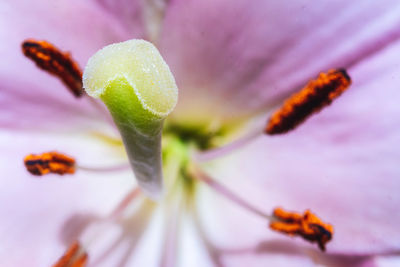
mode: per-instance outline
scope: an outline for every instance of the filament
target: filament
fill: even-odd
[[[80,165],[80,164],[76,166],[76,169],[85,171],[90,172],[96,172],[100,173],[104,172],[105,173],[112,172],[125,171],[130,169],[130,165],[125,163],[123,164],[113,166],[99,167],[90,166]]]
[[[219,193],[221,195],[235,204],[256,215],[266,219],[270,221],[275,219],[274,218],[273,216],[255,207],[251,204],[246,201],[242,198],[238,196],[226,187],[212,178],[206,174],[197,169],[196,170],[193,178],[203,182],[206,184],[215,191]]]

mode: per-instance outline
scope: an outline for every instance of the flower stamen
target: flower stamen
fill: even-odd
[[[88,259],[88,255],[79,243],[79,242],[76,241],[70,246],[64,254],[52,267],[85,267],[87,264]]]
[[[351,85],[351,79],[344,68],[336,70],[331,70],[327,73],[321,73],[317,79],[309,82],[301,91],[293,95],[284,103],[282,107],[273,114],[270,118],[267,126],[262,129],[255,128],[253,131],[238,139],[224,146],[196,154],[195,156],[198,161],[209,161],[226,155],[237,150],[253,141],[264,133],[271,135],[286,133],[294,129],[314,113],[318,112],[323,108],[328,105],[345,91]]]
[[[91,222],[91,226],[86,226],[85,232],[81,233],[80,237],[73,243],[59,260],[53,267],[82,267],[86,266],[88,259],[87,251],[93,252],[93,248],[96,247],[95,243],[102,243],[102,241],[106,240],[108,231],[113,223],[118,222],[122,217],[127,208],[142,194],[138,187],[135,187],[129,191],[114,209],[105,217],[96,221]],[[107,256],[108,252],[106,251],[96,257],[96,254],[92,255],[91,265],[95,266]],[[108,251],[112,251],[116,246],[123,241],[120,235],[110,247]]]
[[[303,215],[298,213],[285,211],[281,208],[276,208],[273,213],[274,220],[270,221],[270,229],[286,234],[290,236],[300,236],[304,239],[310,241],[311,243],[316,242],[321,250],[325,252],[325,247],[326,243],[332,239],[333,233],[333,226],[329,224],[325,223],[309,210],[306,210]]]
[[[332,239],[333,233],[333,226],[324,222],[308,210],[302,215],[298,213],[284,211],[283,209],[277,208],[274,210],[272,215],[266,213],[252,205],[209,176],[196,169],[196,172],[192,171],[191,177],[205,183],[221,195],[235,204],[256,215],[268,220],[270,223],[270,229],[292,236],[297,235],[308,241],[318,243],[319,248],[323,251],[325,251],[325,245]]]
[[[22,50],[25,56],[34,61],[39,68],[44,70],[49,73],[56,76],[66,85],[69,90],[75,97],[79,98],[86,95],[83,89],[82,76],[82,71],[77,62],[73,59],[69,53],[60,50],[52,44],[44,40],[40,41],[29,39],[22,42]],[[91,98],[87,98],[92,106],[101,113],[102,113],[108,122],[109,123],[114,126],[113,122],[109,114],[100,103]]]
[[[72,94],[76,97],[81,97],[84,92],[82,84],[82,72],[78,64],[74,61],[69,53],[62,51],[50,43],[44,40],[40,41],[32,39],[23,41],[22,48],[24,55],[34,61],[38,67],[59,78],[69,89]]]
[[[320,110],[328,105],[345,91],[351,85],[351,78],[344,69],[339,69],[337,70],[331,70],[327,73],[321,73],[317,79],[309,82],[300,92],[296,93],[286,100],[282,107],[275,112],[271,117],[265,129],[265,133],[272,135],[286,133],[294,129],[314,113],[319,112]]]
[[[27,170],[33,175],[42,176],[50,173],[54,173],[62,175],[65,174],[74,174],[78,170],[89,172],[105,173],[112,172],[118,172],[123,171],[130,170],[130,165],[127,163],[122,163],[117,165],[105,166],[88,166],[77,163],[74,158],[66,155],[59,152],[51,151],[53,152],[47,152],[40,154],[31,154],[27,155],[24,159],[24,163]]]
[[[30,173],[34,175],[41,176],[46,174],[53,173],[61,175],[68,174],[75,174],[75,159],[71,157],[64,154],[57,152],[53,151],[51,152],[46,152],[38,155],[32,154],[27,155],[24,159],[24,163],[26,168]]]

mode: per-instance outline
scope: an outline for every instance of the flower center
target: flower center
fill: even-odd
[[[196,191],[196,187],[197,181],[193,179],[192,175],[190,172],[190,165],[197,164],[193,158],[197,151],[205,151],[216,147],[222,138],[223,140],[229,132],[228,129],[216,128],[212,130],[205,126],[199,125],[183,125],[167,121],[163,131],[162,142],[162,153],[164,176],[166,187],[166,192],[170,191],[170,188],[178,184],[182,188],[183,192],[189,199],[193,198]]]
[[[133,40],[113,45],[103,49],[90,59],[85,71],[83,83],[88,94],[100,98],[107,106],[120,133],[128,155],[129,160],[139,184],[140,188],[134,188],[104,221],[117,221],[127,208],[140,194],[141,190],[148,196],[166,203],[172,203],[168,209],[170,220],[165,244],[167,250],[176,238],[170,233],[178,230],[177,224],[182,208],[181,203],[188,203],[187,206],[194,209],[193,203],[198,182],[204,183],[220,195],[253,214],[269,221],[271,229],[285,234],[300,236],[309,241],[316,242],[321,250],[325,250],[325,244],[332,239],[333,227],[329,224],[325,223],[309,211],[302,214],[277,209],[271,214],[260,210],[225,186],[203,172],[198,161],[207,161],[233,151],[262,134],[272,135],[285,133],[293,130],[311,115],[328,105],[350,85],[351,79],[344,70],[332,70],[306,85],[303,90],[289,98],[282,107],[269,120],[267,127],[257,128],[241,138],[222,147],[220,146],[240,129],[240,125],[230,126],[222,125],[214,126],[191,124],[180,124],[174,121],[169,121],[165,118],[173,109],[177,100],[177,89],[172,74],[154,46],[144,40]],[[59,77],[77,97],[84,95],[80,83],[81,71],[68,54],[61,52],[47,42],[29,40],[22,45],[25,55],[34,60],[39,67]],[[48,173],[65,174],[73,174],[76,169],[90,171],[119,171],[121,167],[99,169],[82,166],[72,158],[57,152],[49,152],[38,155],[30,155],[25,158],[25,166],[33,175],[43,175]],[[86,247],[76,241],[55,266],[85,266],[87,261]],[[144,206],[154,207],[149,200],[145,199]]]

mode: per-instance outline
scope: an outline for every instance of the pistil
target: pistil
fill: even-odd
[[[109,45],[100,50],[90,58],[83,74],[83,84],[86,91],[90,96],[101,99],[108,108],[119,131],[123,140],[128,157],[137,181],[147,195],[154,199],[161,199],[163,192],[163,180],[161,150],[161,141],[163,124],[165,119],[172,111],[177,103],[178,91],[174,78],[171,72],[155,46],[145,40],[131,40],[120,43]]]

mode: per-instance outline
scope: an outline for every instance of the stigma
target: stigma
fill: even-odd
[[[265,129],[265,133],[272,135],[286,133],[294,129],[314,113],[318,112],[323,108],[329,105],[349,87],[351,83],[351,78],[344,69],[339,69],[335,70],[331,70],[327,73],[321,73],[317,79],[309,82],[300,92],[296,93],[286,100],[282,107],[277,110],[270,118],[268,123]]]
[[[72,58],[69,53],[62,51],[47,41],[40,41],[29,39],[22,42],[22,50],[25,56],[34,61],[39,68],[49,73],[58,77],[69,89],[75,97],[81,97],[84,92],[82,85],[82,72],[79,66]]]
[[[42,176],[46,174],[52,173],[61,175],[68,174],[75,174],[75,159],[71,157],[64,154],[57,152],[53,151],[44,153],[38,155],[32,154],[27,155],[24,159],[24,164],[27,170],[33,175]]]

